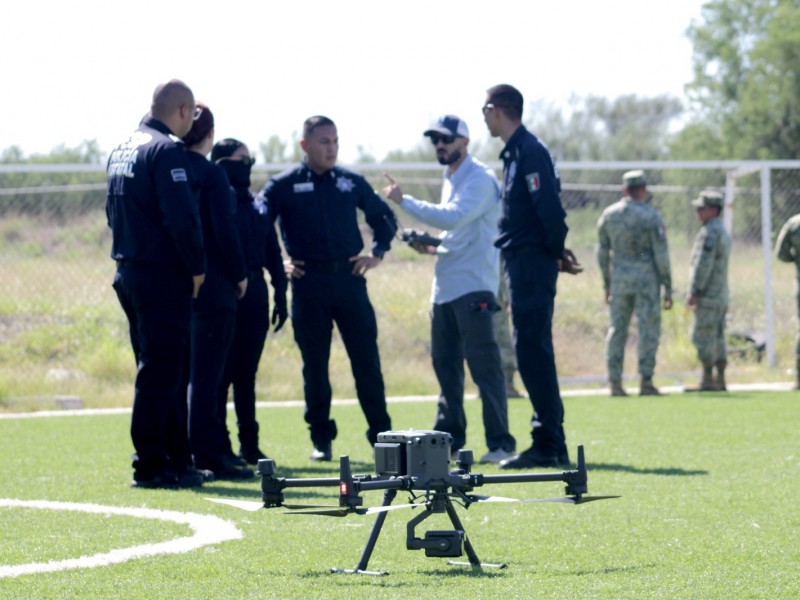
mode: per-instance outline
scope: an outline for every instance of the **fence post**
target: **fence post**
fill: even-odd
[[[772,279],[771,275],[772,255],[772,245],[771,234],[772,230],[771,213],[771,167],[762,164],[760,171],[761,179],[762,244],[764,283],[765,329],[767,363],[769,367],[775,367],[776,363],[774,331],[774,316],[772,296]]]

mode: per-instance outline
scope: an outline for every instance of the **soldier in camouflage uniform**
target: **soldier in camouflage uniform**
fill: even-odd
[[[691,256],[691,267],[687,303],[694,311],[691,333],[692,341],[696,347],[703,370],[700,385],[686,391],[726,391],[725,370],[727,362],[727,354],[725,338],[725,321],[729,298],[728,283],[728,265],[731,248],[731,239],[720,218],[723,207],[724,197],[720,192],[704,191],[692,202],[702,226],[696,237]],[[715,367],[717,371],[715,378],[713,372]]]
[[[641,395],[661,395],[652,380],[660,334],[661,319],[660,308],[660,288],[664,289],[663,308],[669,310],[672,306],[671,272],[664,224],[660,213],[647,203],[649,196],[643,171],[638,170],[625,173],[623,177],[624,198],[605,209],[598,222],[598,240],[596,252],[603,280],[606,301],[610,306],[611,323],[606,340],[606,353],[611,396],[627,396],[621,382],[628,329],[633,311],[637,314],[639,332],[638,351]]]
[[[515,388],[514,375],[517,370],[517,362],[510,328],[508,308],[508,296],[505,279],[502,275],[504,271],[501,257],[500,278],[500,285],[497,296],[497,301],[501,308],[492,315],[496,341],[500,351],[501,363],[504,375],[506,390],[507,398],[517,398],[523,395]]]
[[[788,219],[782,228],[778,237],[775,250],[777,258],[783,262],[794,263],[796,268],[798,285],[797,290],[798,314],[800,316],[800,213]],[[795,359],[795,364],[796,378],[795,389],[800,389],[800,332],[796,338]]]

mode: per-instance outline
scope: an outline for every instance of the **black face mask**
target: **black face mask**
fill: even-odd
[[[228,177],[230,184],[235,188],[240,188],[249,189],[251,182],[250,176],[251,174],[252,163],[238,160],[221,160],[218,164],[224,169]]]

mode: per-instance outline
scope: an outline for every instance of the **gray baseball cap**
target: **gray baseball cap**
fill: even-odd
[[[449,114],[440,117],[433,126],[424,132],[423,136],[429,136],[432,134],[446,135],[458,137],[469,138],[469,131],[466,123],[461,119],[454,115]]]

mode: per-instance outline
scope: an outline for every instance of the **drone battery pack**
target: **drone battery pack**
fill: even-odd
[[[376,467],[378,474],[408,476],[417,477],[425,480],[446,478],[449,472],[450,452],[452,444],[452,436],[445,432],[425,430],[409,430],[405,431],[392,431],[379,433],[375,447]],[[383,461],[384,466],[388,468],[394,468],[397,463],[400,467],[400,472],[388,471],[384,472],[379,461]],[[399,446],[400,457],[396,464],[393,456],[395,446]]]
[[[387,476],[397,476],[404,475],[406,471],[406,455],[404,447],[399,443],[393,443],[377,442],[374,446],[375,461],[377,474]]]

